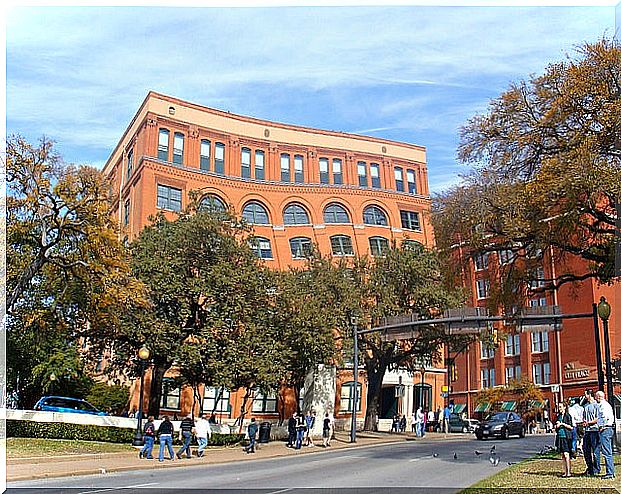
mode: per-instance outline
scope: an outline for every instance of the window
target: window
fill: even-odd
[[[407,240],[403,240],[401,246],[405,249],[418,251],[419,250],[423,250],[424,246],[421,242],[413,240],[405,239]]]
[[[387,238],[381,237],[370,237],[369,241],[371,253],[374,256],[385,256],[389,249],[389,243]]]
[[[199,206],[199,210],[203,211],[214,212],[224,212],[227,208],[224,202],[220,198],[213,194],[209,194],[202,198]]]
[[[133,166],[133,149],[130,149],[127,154],[127,179],[129,179],[131,175]]]
[[[495,379],[495,369],[481,369],[481,382],[482,388],[487,388],[496,386]]]
[[[410,211],[400,211],[401,220],[402,228],[410,230],[420,231],[421,230],[419,217],[419,213]]]
[[[243,209],[242,216],[248,223],[253,224],[269,224],[269,217],[267,211],[263,205],[257,202],[250,202],[245,205]]]
[[[264,167],[264,159],[265,155],[264,151],[260,150],[255,150],[255,179],[260,180],[265,180]]]
[[[180,387],[176,385],[173,379],[169,378],[163,378],[162,385],[162,392],[161,396],[160,407],[165,409],[180,410]]]
[[[340,407],[339,412],[343,413],[348,412],[353,412],[354,398],[354,382],[347,382],[342,384],[341,388]],[[357,383],[356,402],[356,411],[361,411],[361,397],[362,385],[359,383]]]
[[[158,184],[157,187],[157,207],[161,209],[165,209],[175,211],[181,211],[181,190],[176,188],[164,185]]]
[[[178,164],[183,164],[184,139],[184,135],[181,133],[175,133],[173,143],[173,163]]]
[[[417,193],[416,182],[415,174],[414,170],[407,170],[406,174],[407,180],[408,189],[408,193],[412,194],[416,194]]]
[[[485,253],[479,253],[474,256],[474,260],[475,268],[478,271],[483,270],[487,270],[489,265],[489,254]]]
[[[304,183],[304,174],[303,155],[294,155],[294,172],[295,176],[294,177],[295,183]]]
[[[270,393],[266,395],[257,390],[255,393],[252,404],[252,412],[257,413],[277,413],[277,398],[274,393]]]
[[[532,371],[533,383],[536,384],[543,385],[550,384],[551,377],[550,372],[550,365],[548,361],[543,363],[537,363],[532,365]]]
[[[306,258],[311,254],[312,250],[312,243],[310,238],[302,237],[297,237],[289,240],[292,258],[297,259]]]
[[[381,188],[380,173],[380,169],[379,164],[375,163],[371,163],[370,165],[370,169],[371,181],[372,188]]]
[[[507,383],[511,380],[519,380],[521,376],[521,365],[516,365],[518,366],[506,367],[505,372],[505,382]]]
[[[158,148],[158,159],[165,161],[169,160],[168,159],[169,135],[169,131],[166,129],[159,129]]]
[[[286,153],[282,153],[284,154],[281,154],[281,181],[284,182],[290,182],[290,155]]]
[[[542,331],[540,332],[535,332],[531,333],[531,347],[532,353],[540,353],[547,352],[549,344],[548,332]]]
[[[387,226],[388,224],[386,215],[379,207],[375,206],[370,206],[365,208],[363,212],[363,220],[364,224],[371,225]]]
[[[476,281],[477,295],[478,300],[488,298],[490,289],[490,283],[488,279],[480,279]]]
[[[225,162],[225,145],[222,143],[216,141],[215,148],[215,158],[214,162],[215,166],[215,172],[219,174],[224,174]]]
[[[330,204],[325,208],[324,213],[324,223],[350,223],[350,219],[348,214],[344,207],[338,204]]]
[[[546,306],[547,305],[547,301],[546,298],[542,297],[542,298],[531,299],[528,304],[532,307],[542,306]]]
[[[545,286],[545,277],[543,267],[539,267],[530,273],[529,289],[535,289],[540,288]]]
[[[322,184],[328,184],[330,183],[329,178],[329,166],[328,159],[326,158],[319,158],[319,162],[320,182]]]
[[[520,334],[509,334],[505,343],[505,355],[510,356],[520,355]]]
[[[203,139],[200,146],[200,169],[206,171],[210,171],[211,166],[210,162],[211,150],[211,143],[209,140]]]
[[[503,265],[512,263],[515,258],[515,254],[512,250],[508,249],[503,249],[499,251],[498,250],[499,262]]]
[[[290,204],[285,208],[283,216],[285,226],[286,225],[305,225],[310,224],[310,220],[306,211],[301,205],[297,204]]]
[[[334,159],[333,158],[332,163],[333,182],[335,185],[339,185],[343,183],[342,178],[342,160],[340,159]]]
[[[336,256],[340,256],[353,255],[353,247],[351,237],[344,235],[338,235],[330,237],[332,250],[332,254]]]
[[[270,240],[262,237],[255,237],[248,242],[250,246],[256,256],[261,259],[273,259],[273,257]]]
[[[394,170],[396,190],[400,192],[404,192],[403,172],[402,168],[395,168]]]
[[[483,359],[487,359],[494,358],[495,352],[495,351],[494,347],[486,344],[487,343],[481,342],[481,358]]]
[[[368,186],[367,175],[366,166],[366,162],[360,160],[357,164],[359,186],[363,187],[367,187]]]
[[[251,150],[248,148],[241,148],[241,177],[246,178],[251,178]]]
[[[225,388],[207,387],[204,388],[203,409],[206,414],[217,413],[230,413],[231,409],[230,402],[230,391]]]
[[[130,212],[130,202],[131,201],[127,200],[124,205],[124,225],[128,225],[129,224]]]

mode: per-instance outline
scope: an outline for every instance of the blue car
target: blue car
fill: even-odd
[[[67,397],[53,396],[44,396],[36,404],[34,408],[35,410],[56,412],[75,413],[98,415],[102,416],[107,415],[105,412],[101,411],[86,401],[81,399]]]

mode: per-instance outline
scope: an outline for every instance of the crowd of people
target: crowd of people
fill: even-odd
[[[571,460],[576,458],[579,453],[583,454],[587,468],[583,475],[592,476],[599,476],[601,472],[601,457],[603,457],[606,470],[605,475],[601,476],[602,479],[615,479],[615,473],[612,449],[613,436],[615,429],[615,419],[612,406],[606,399],[603,391],[592,392],[592,390],[585,390],[583,399],[575,398],[571,406],[566,402],[558,403],[558,411],[554,427],[556,431],[556,448],[561,454],[563,462],[563,477],[571,477]]]
[[[312,436],[312,432],[316,424],[316,412],[313,410],[309,410],[306,415],[300,411],[296,412],[289,418],[287,427],[288,435],[287,447],[295,449],[300,449],[304,446],[311,447],[315,446]],[[322,443],[323,447],[329,447],[334,434],[334,420],[327,411],[322,422]]]

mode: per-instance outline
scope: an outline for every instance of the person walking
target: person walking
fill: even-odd
[[[154,445],[155,435],[154,416],[149,416],[144,426],[143,431],[144,445],[139,454],[139,458],[153,459],[152,452]]]
[[[190,445],[191,445],[192,435],[194,427],[194,422],[193,417],[191,412],[181,421],[179,435],[179,440],[183,440],[183,445],[176,454],[178,459],[182,459],[182,454],[185,452],[188,459],[190,459],[192,455]]]
[[[210,424],[208,420],[206,420],[203,413],[199,413],[198,419],[195,424],[195,434],[198,442],[197,457],[203,457],[205,449],[207,446],[212,433]]]
[[[310,410],[305,417],[306,426],[305,439],[305,445],[309,447],[315,447],[312,437],[312,431],[315,425],[316,419],[316,414],[314,410]]]
[[[323,441],[323,447],[330,447],[330,441],[332,436],[333,430],[333,423],[331,418],[328,412],[326,412],[323,421],[322,437]]]
[[[606,474],[599,478],[607,480],[615,478],[615,471],[612,450],[612,443],[615,425],[615,419],[613,410],[611,405],[605,398],[604,392],[600,390],[595,393],[595,398],[598,405],[598,413],[597,424],[599,432],[599,438],[601,446],[601,451],[606,467]]]
[[[422,408],[423,407],[419,407],[416,412],[417,429],[416,433],[417,437],[422,437],[423,433],[422,434],[422,429],[424,426],[424,414]]]
[[[287,429],[288,427],[288,441],[286,446],[290,448],[294,447],[294,445],[296,438],[296,422],[297,414],[293,413],[289,419]]]
[[[399,423],[399,428],[400,432],[405,432],[407,424],[407,420],[405,412],[401,417]]]
[[[301,449],[304,435],[306,428],[306,422],[304,414],[302,412],[298,412],[296,416],[296,436],[295,449]]]
[[[411,415],[411,429],[412,433],[416,433],[416,411],[413,411]]]
[[[449,425],[450,415],[451,411],[448,405],[444,407],[443,416],[443,429],[445,433],[449,433]]]
[[[567,408],[564,402],[559,402],[557,420],[555,425],[556,433],[556,445],[558,450],[562,457],[563,463],[563,473],[562,477],[571,477],[571,457],[572,447],[571,443],[572,439],[573,421],[571,415],[568,413]]]
[[[599,430],[597,425],[598,409],[599,407],[593,395],[592,390],[585,390],[585,395],[587,402],[584,408],[584,423],[585,434],[583,440],[583,454],[587,468],[584,475],[591,476],[599,475],[601,470],[600,459],[601,447],[599,437]]]
[[[421,437],[424,437],[425,435],[427,423],[427,410],[428,409],[425,408],[421,409],[422,414],[421,429]]]
[[[435,414],[431,408],[428,412],[426,425],[428,428],[428,432],[433,432],[433,427],[435,418]]]
[[[172,444],[172,439],[174,431],[174,427],[168,416],[164,414],[163,420],[158,429],[158,434],[160,442],[159,449],[159,461],[162,462],[164,461],[164,450],[166,446],[170,455],[170,460],[174,460],[174,452]]]
[[[398,414],[395,414],[393,417],[392,425],[391,429],[391,433],[393,432],[397,433],[399,430],[399,424],[400,418]]]
[[[248,425],[247,432],[249,440],[249,445],[245,448],[246,454],[255,453],[256,440],[256,436],[258,431],[258,425],[255,418],[253,417]]]
[[[580,398],[573,398],[573,404],[569,407],[568,411],[572,417],[574,427],[572,431],[572,458],[576,459],[578,451],[582,452],[582,447],[580,437],[579,439],[578,426],[582,427],[584,420],[584,410],[580,404]]]

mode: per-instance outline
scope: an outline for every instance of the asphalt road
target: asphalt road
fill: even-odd
[[[509,463],[517,462],[535,455],[542,447],[553,443],[553,436],[535,435],[520,439],[477,441],[471,437],[429,441],[412,441],[360,448],[339,450],[256,461],[215,465],[202,465],[161,470],[133,471],[77,477],[8,483],[9,492],[24,494],[44,491],[52,494],[69,493],[73,494],[126,493],[141,490],[147,494],[180,493],[193,490],[226,490],[227,494],[252,490],[253,494],[310,493],[316,488],[333,492],[354,488],[351,492],[372,493],[456,492],[507,467]],[[498,465],[492,465],[489,457],[498,459]],[[495,457],[490,455],[491,446],[495,446]]]

